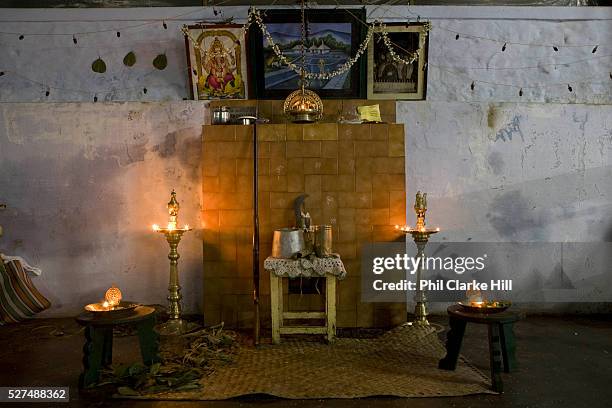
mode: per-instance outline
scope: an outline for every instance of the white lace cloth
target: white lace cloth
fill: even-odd
[[[333,254],[332,257],[324,258],[314,257],[310,257],[294,259],[278,258],[268,257],[264,262],[264,268],[279,277],[287,277],[291,278],[302,277],[322,277],[328,274],[334,275],[339,280],[345,279],[346,274],[346,270],[338,254]]]

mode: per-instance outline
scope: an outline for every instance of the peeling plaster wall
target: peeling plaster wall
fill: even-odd
[[[406,137],[407,187],[411,196],[418,188],[429,192],[429,224],[441,226],[443,230],[434,240],[453,242],[612,242],[612,105],[601,105],[429,102],[425,103],[400,103],[397,116],[411,128]],[[586,294],[580,300],[587,302],[589,292],[596,289],[610,294],[608,279],[612,274],[609,263],[602,264],[599,279],[589,280],[591,273],[586,263],[558,256],[559,265],[550,262],[548,270],[541,271],[545,279],[550,278],[560,266],[574,287]],[[536,306],[556,311],[610,311],[609,304],[549,304]],[[415,217],[409,210],[408,220]],[[533,266],[539,263],[533,258]]]
[[[119,285],[128,300],[165,304],[168,275],[168,246],[163,237],[151,231],[151,224],[167,221],[166,205],[171,188],[176,189],[181,206],[180,221],[196,226],[196,231],[185,236],[181,242],[179,267],[186,311],[197,312],[201,310],[202,274],[201,268],[202,256],[200,211],[201,193],[200,179],[201,131],[206,105],[200,102],[148,103],[0,104],[0,200],[9,206],[0,216],[5,235],[0,240],[0,249],[5,253],[25,256],[28,261],[42,268],[44,274],[33,281],[54,305],[47,315],[74,315],[87,303],[102,298],[104,290],[113,283]]]
[[[439,225],[444,230],[434,240],[485,242],[612,242],[612,82],[609,77],[611,47],[605,43],[612,32],[610,21],[555,21],[553,12],[549,22],[527,14],[524,19],[448,20],[437,22],[442,26],[457,31],[492,38],[511,39],[515,42],[536,42],[544,44],[600,44],[595,55],[590,47],[561,47],[558,53],[548,47],[510,46],[502,53],[501,44],[479,39],[456,38],[453,33],[433,29],[431,35],[427,102],[397,102],[397,120],[405,124],[406,140],[407,190],[411,196],[419,189],[429,192],[429,225]],[[584,303],[546,303],[525,305],[526,309],[560,312],[611,312],[611,303],[588,303],[591,291],[609,292],[610,263],[602,265],[597,279],[590,279],[587,264],[560,257],[549,269],[540,271],[547,280],[561,269],[582,295],[577,297]],[[519,96],[518,88],[490,85],[476,81],[474,90],[469,89],[473,77],[484,81],[524,86],[523,97]],[[481,70],[473,67],[527,67],[543,64],[537,69]],[[432,304],[433,311],[444,311],[446,304]],[[564,66],[561,62],[584,60],[588,61]],[[408,220],[414,220],[414,214],[408,209]],[[573,92],[568,91],[567,84],[572,84]]]
[[[178,27],[190,22],[231,17],[243,22],[247,7],[221,7],[217,17],[211,8],[81,9],[2,9],[2,32],[65,33],[108,30],[95,35],[78,35],[78,44],[72,44],[72,36],[0,35],[0,69],[7,73],[0,78],[0,201],[9,203],[9,210],[0,213],[0,224],[6,228],[0,246],[6,253],[25,255],[46,272],[34,281],[55,305],[48,314],[71,315],[113,282],[120,283],[129,297],[147,302],[164,302],[167,282],[166,243],[148,230],[151,224],[165,219],[165,203],[170,188],[176,187],[183,208],[182,219],[199,226],[199,136],[206,109],[203,103],[181,101],[188,96],[184,43]],[[431,222],[444,227],[440,239],[494,241],[608,241],[612,239],[610,172],[612,90],[609,78],[612,30],[612,8],[510,7],[368,7],[368,17],[399,21],[412,14],[434,22],[430,38],[427,101],[397,103],[397,118],[406,128],[407,189],[410,201],[418,188],[430,191]],[[201,245],[196,232],[181,243],[181,279],[187,311],[201,311]],[[559,53],[548,47],[509,46],[502,52],[502,43],[454,36],[453,30],[478,36],[559,45]],[[524,86],[522,98],[515,87],[495,87],[479,82],[471,92],[471,79]],[[159,52],[168,55],[169,67],[157,72],[150,63]],[[99,55],[105,59],[109,71],[102,75],[91,72],[90,65]],[[120,61],[128,51],[136,52],[137,65],[126,69]],[[587,47],[567,47],[578,44],[600,44],[596,55]],[[594,310],[602,305],[576,305],[571,310]],[[168,17],[166,30],[153,20]],[[566,310],[566,306],[553,305],[551,310]],[[506,68],[495,70],[472,69],[484,67]],[[91,103],[95,94],[100,102]]]

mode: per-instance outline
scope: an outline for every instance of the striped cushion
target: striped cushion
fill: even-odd
[[[28,275],[24,270],[20,262],[15,260],[5,263],[0,260],[0,325],[18,322],[28,318],[50,307],[50,302],[35,288]]]

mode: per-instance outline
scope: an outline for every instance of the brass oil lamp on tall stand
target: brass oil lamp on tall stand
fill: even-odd
[[[168,313],[169,317],[168,321],[162,324],[157,327],[158,332],[163,335],[167,335],[182,334],[193,329],[196,325],[181,319],[181,302],[182,296],[180,292],[181,288],[179,284],[178,269],[178,260],[180,256],[177,249],[183,234],[193,229],[186,225],[182,227],[178,227],[178,215],[180,206],[176,199],[176,192],[172,190],[170,200],[167,205],[169,216],[169,221],[167,227],[161,227],[156,224],[153,225],[153,230],[164,235],[170,247],[170,251],[168,255],[170,262],[170,272],[167,301],[168,299]]]
[[[428,242],[430,236],[440,231],[440,228],[430,229],[426,228],[425,218],[427,209],[427,193],[421,194],[420,190],[416,194],[414,208],[417,218],[416,227],[403,226],[403,227],[396,226],[396,228],[407,234],[411,235],[417,247],[417,253],[416,258],[424,260],[425,255],[424,250]],[[422,326],[430,326],[427,317],[427,299],[424,290],[421,290],[422,268],[422,260],[418,265],[416,273],[416,288],[414,300],[415,306],[413,325]]]

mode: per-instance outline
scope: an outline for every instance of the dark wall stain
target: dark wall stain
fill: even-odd
[[[487,158],[488,163],[494,175],[499,175],[502,173],[504,166],[504,162],[503,157],[501,153],[496,151],[491,151],[493,152],[490,152]]]
[[[560,262],[556,264],[556,265],[550,276],[547,279],[544,287],[547,289],[576,289],[570,278],[566,274]]]
[[[193,128],[185,128],[167,134],[162,143],[154,146],[151,150],[158,153],[159,157],[165,159],[176,158],[192,180],[199,180],[200,174],[201,148],[201,135]]]
[[[509,191],[494,198],[489,206],[487,217],[492,227],[503,237],[514,240],[543,239],[543,229],[549,224],[548,217],[540,211],[537,211],[527,198],[522,195],[520,191]]]
[[[166,135],[164,141],[159,144],[154,146],[152,150],[158,153],[161,158],[166,158],[170,157],[175,154],[176,150],[177,136],[175,131]]]
[[[606,242],[612,242],[612,224],[609,224],[607,229],[605,233],[604,232],[603,241]]]

